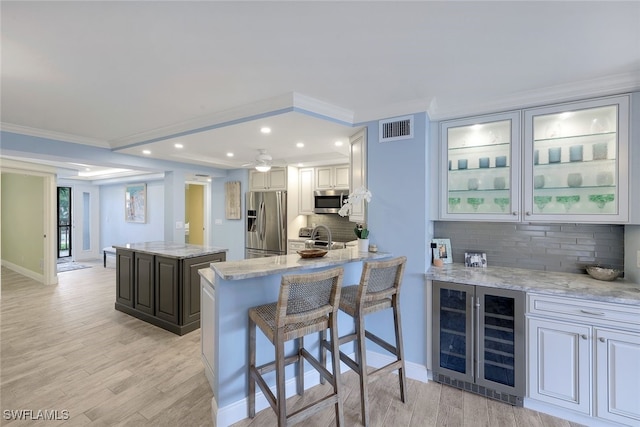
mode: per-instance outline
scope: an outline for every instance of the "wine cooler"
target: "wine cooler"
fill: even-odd
[[[517,406],[522,406],[525,392],[526,371],[525,362],[525,294],[519,291],[433,281],[433,377],[435,381]]]

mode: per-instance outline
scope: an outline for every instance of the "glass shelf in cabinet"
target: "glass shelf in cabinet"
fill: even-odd
[[[546,186],[542,188],[535,188],[533,192],[543,192],[547,190],[552,191],[561,190],[565,190],[569,189],[574,190],[587,189],[585,190],[592,189],[597,189],[610,188],[615,189],[617,185],[582,185],[574,187],[566,186],[558,186],[548,187]],[[457,190],[451,190],[452,192]],[[462,191],[461,189],[457,191]],[[469,190],[464,190],[467,191]],[[477,190],[480,191],[482,190]]]
[[[500,143],[480,145],[476,145],[472,146],[471,145],[456,147],[452,147],[448,148],[449,153],[450,152],[458,152],[463,150],[476,149],[481,149],[479,148],[487,149],[497,147],[508,147],[512,144],[509,142],[500,142]]]
[[[591,166],[604,165],[609,164],[614,166],[617,158],[608,158],[610,159],[593,160],[571,161],[566,161],[551,163],[542,163],[534,164],[534,168],[537,170],[539,168],[556,168],[562,165],[564,166],[569,165],[588,164]]]
[[[554,142],[572,140],[583,138],[592,139],[600,138],[610,136],[614,136],[618,133],[615,131],[610,131],[612,132],[607,132],[590,134],[586,134],[572,135],[556,137],[546,138],[542,138],[534,139],[534,143]]]
[[[449,190],[450,195],[451,194],[460,194],[462,193],[467,194],[471,194],[484,193],[482,194],[491,193],[496,193],[499,195],[504,194],[508,194],[510,189],[509,188],[505,188],[503,189],[485,189],[471,190],[467,189],[457,190]]]

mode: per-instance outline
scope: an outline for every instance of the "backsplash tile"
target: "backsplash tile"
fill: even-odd
[[[624,225],[572,224],[526,224],[435,221],[434,226],[434,238],[450,238],[454,262],[464,262],[464,252],[473,251],[486,252],[488,264],[499,266],[563,272],[584,273],[584,265],[598,263],[621,269],[624,269]]]
[[[357,238],[354,232],[355,224],[354,222],[350,222],[348,217],[343,217],[337,214],[314,214],[308,216],[307,221],[308,226],[312,228],[312,223],[317,225],[321,224],[327,226],[331,231],[333,241],[346,242],[354,240]]]

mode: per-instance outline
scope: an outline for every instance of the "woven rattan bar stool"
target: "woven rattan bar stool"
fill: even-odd
[[[249,308],[249,415],[252,419],[255,415],[255,388],[256,382],[274,410],[278,419],[278,426],[292,425],[305,419],[326,407],[334,405],[337,426],[344,426],[342,387],[340,383],[339,352],[337,324],[337,316],[344,270],[340,267],[316,273],[296,275],[286,275],[282,277],[278,302]],[[304,359],[309,362],[333,388],[333,392],[327,396],[287,416],[286,407],[285,382],[285,366],[294,363],[298,363],[296,375],[297,393],[302,396],[304,390]],[[331,336],[332,373],[304,348],[304,336],[320,332],[322,353],[326,352],[323,343],[328,328]],[[275,361],[256,367],[256,324],[275,347]],[[276,395],[274,396],[264,379],[263,374],[276,370]],[[284,348],[285,341],[297,340],[296,354],[286,358]]]
[[[392,371],[398,370],[401,402],[406,402],[406,378],[401,326],[400,305],[399,301],[400,289],[407,257],[402,256],[389,260],[364,262],[359,285],[343,287],[340,302],[340,310],[353,317],[355,325],[355,332],[339,338],[341,345],[355,340],[355,360],[350,358],[344,353],[340,351],[340,359],[360,376],[361,407],[362,425],[369,426],[368,393],[368,383],[377,376]],[[387,342],[365,329],[365,315],[383,310],[391,307],[393,312],[395,335],[395,346]],[[367,370],[365,337],[394,355],[396,360],[378,369],[372,370]]]

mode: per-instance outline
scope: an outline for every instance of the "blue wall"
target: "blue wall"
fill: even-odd
[[[429,135],[429,123],[425,113],[416,113],[413,139],[382,143],[378,143],[378,121],[367,123],[368,187],[373,196],[368,208],[368,226],[370,230],[370,242],[378,245],[380,251],[390,252],[395,256],[404,255],[408,257],[401,293],[401,308],[405,354],[407,360],[421,365],[426,365],[426,336],[427,330],[425,284],[425,274],[428,256],[425,241],[427,222],[426,178],[428,174],[427,147],[427,135]],[[367,320],[368,325],[375,324],[372,330],[384,338],[391,340],[394,335],[391,313],[383,313],[372,314]],[[384,355],[384,350],[376,350]]]
[[[244,234],[244,229],[246,217],[244,195],[248,189],[248,171],[244,169],[228,170],[228,175],[224,178],[213,179],[211,184],[212,190],[211,210],[212,224],[210,226],[211,235],[210,240],[212,246],[228,248],[227,256],[227,260],[239,260],[244,259],[244,249],[245,245]],[[228,220],[225,216],[225,182],[240,181],[241,185],[241,210],[242,214],[240,220]]]
[[[147,181],[147,220],[144,224],[126,222],[124,216],[124,199],[125,183],[100,186],[100,237],[101,247],[137,242],[159,241],[164,240],[164,228],[165,224],[164,209],[164,185],[163,181]]]

